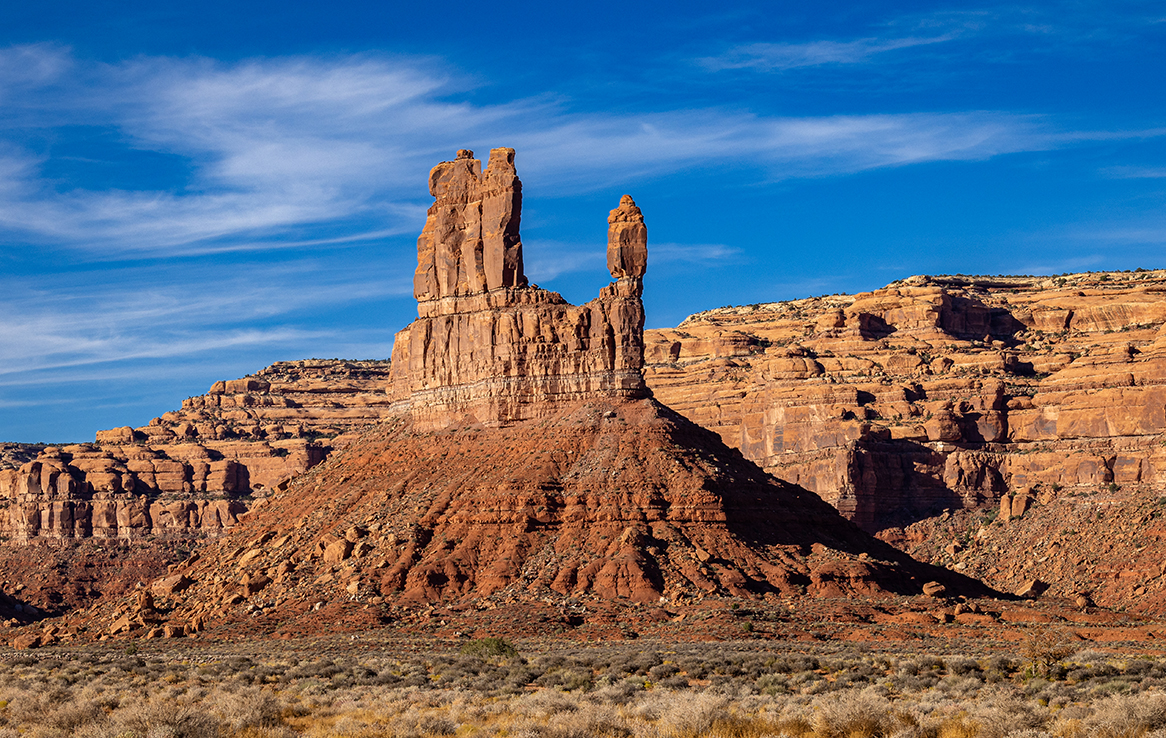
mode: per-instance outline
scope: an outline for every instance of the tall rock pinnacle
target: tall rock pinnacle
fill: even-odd
[[[480,163],[469,150],[459,150],[455,160],[438,164],[429,173],[429,190],[436,200],[429,210],[425,226],[418,240],[418,264],[414,280],[414,291],[417,301],[428,301],[450,296],[477,294],[502,287],[522,287],[528,283],[523,273],[522,247],[519,235],[521,208],[521,183],[514,170],[515,149],[497,148],[491,150],[487,168],[483,175]]]
[[[621,199],[619,206],[611,211],[608,220],[609,225],[607,255],[608,268],[614,278],[618,279],[627,277],[642,278],[646,272],[647,262],[647,231],[641,211],[631,196],[624,194]]]
[[[421,429],[440,428],[469,419],[488,425],[503,425],[559,412],[565,403],[604,397],[630,399],[647,395],[642,373],[644,312],[641,300],[647,233],[640,210],[627,194],[609,218],[608,260],[615,281],[602,289],[598,298],[578,307],[567,303],[559,294],[529,286],[524,275],[520,234],[521,184],[515,172],[513,148],[492,148],[486,172],[468,149],[459,151],[455,160],[437,165],[430,173],[429,188],[435,199],[418,242],[418,266],[414,277],[419,319],[398,334],[393,349],[391,393],[409,406],[415,423]]]

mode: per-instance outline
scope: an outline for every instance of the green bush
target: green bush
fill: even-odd
[[[474,639],[461,646],[460,653],[465,655],[474,656],[485,660],[498,659],[502,660],[516,658],[520,655],[516,647],[505,639],[493,637]]]

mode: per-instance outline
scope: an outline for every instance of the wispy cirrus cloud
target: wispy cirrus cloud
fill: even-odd
[[[432,61],[356,56],[262,59],[230,64],[204,59],[145,58],[117,65],[85,64],[54,47],[21,47],[0,52],[0,89],[35,122],[0,133],[0,225],[20,238],[72,248],[101,259],[283,248],[289,243],[359,239],[418,230],[427,198],[417,175],[463,146],[512,145],[520,150],[523,177],[545,194],[576,192],[697,168],[738,168],[757,180],[826,176],[929,161],[982,159],[1006,153],[1064,146],[1054,126],[1045,118],[992,111],[782,117],[718,108],[662,110],[643,114],[578,112],[549,97],[477,105],[461,98],[462,85]],[[87,165],[22,142],[36,126],[74,130],[88,126],[112,132],[118,145],[105,156],[126,159],[146,154],[175,158],[186,165],[163,186],[144,187],[135,181],[90,181]],[[865,41],[846,50],[812,52],[842,57],[879,52]],[[28,58],[40,72],[30,77],[17,70]]]
[[[741,249],[723,244],[690,244],[668,243],[653,243],[650,248],[649,255],[649,264],[668,264],[679,263],[700,265],[706,267],[714,265],[741,261],[745,255]]]
[[[186,266],[162,270],[155,266],[117,269],[116,276],[98,271],[36,279],[9,277],[0,278],[0,313],[9,318],[0,322],[0,346],[3,350],[0,375],[25,375],[46,370],[79,367],[138,359],[166,359],[247,346],[300,346],[325,339],[336,341],[335,330],[302,327],[304,314],[326,307],[382,301],[411,294],[410,275],[392,269],[370,270],[355,276],[351,265],[332,267],[312,258],[288,263]],[[386,354],[385,335],[378,349]]]
[[[1106,176],[1116,179],[1157,179],[1166,178],[1166,167],[1126,166],[1115,166],[1102,169],[1101,173]]]
[[[818,66],[856,64],[870,61],[875,57],[892,51],[942,43],[958,37],[953,33],[931,36],[914,36],[885,39],[874,37],[844,41],[832,40],[819,40],[797,43],[753,43],[736,46],[721,54],[697,59],[699,64],[712,71],[747,69],[762,71],[779,71]]]

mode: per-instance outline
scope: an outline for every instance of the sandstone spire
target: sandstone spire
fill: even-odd
[[[521,183],[515,173],[513,148],[492,148],[486,172],[470,150],[458,150],[455,160],[436,165],[429,174],[429,190],[436,200],[429,210],[425,226],[418,240],[418,263],[414,281],[416,299],[421,302],[459,295],[472,295],[499,288],[525,286],[519,228],[521,209]]]
[[[441,428],[468,418],[490,425],[503,425],[559,412],[563,404],[602,397],[630,399],[644,396],[642,276],[646,265],[646,230],[640,210],[627,195],[609,219],[617,266],[611,268],[616,281],[602,289],[598,298],[578,307],[567,303],[559,294],[528,286],[523,271],[520,233],[521,184],[515,172],[513,148],[493,148],[485,174],[470,150],[459,151],[456,160],[439,164],[430,173],[430,190],[435,200],[418,243],[418,265],[415,282],[419,319],[397,335],[393,350],[391,394],[410,406],[414,422],[419,428]]]
[[[624,194],[621,199],[619,206],[610,212],[608,219],[609,225],[607,254],[608,268],[614,278],[618,279],[627,277],[642,278],[646,272],[647,260],[647,231],[641,211],[631,196]]]

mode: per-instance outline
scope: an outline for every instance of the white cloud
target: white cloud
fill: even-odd
[[[35,279],[10,277],[0,279],[0,313],[7,317],[0,322],[1,376],[138,359],[155,359],[223,352],[233,347],[302,346],[345,339],[320,325],[308,330],[299,326],[295,315],[325,307],[410,296],[411,280],[398,272],[365,272],[354,277],[350,263],[336,269],[312,259],[288,264],[165,268],[154,265],[117,270],[115,274],[100,272]]]
[[[1103,169],[1102,172],[1106,176],[1117,179],[1155,179],[1166,178],[1166,167],[1122,166],[1116,166]]]
[[[1063,146],[1044,119],[994,112],[798,117],[773,117],[717,108],[617,115],[569,111],[545,101],[517,100],[484,105],[460,101],[450,76],[430,63],[363,56],[253,60],[229,65],[204,59],[146,58],[119,65],[81,64],[56,48],[26,47],[0,52],[0,89],[17,89],[18,108],[34,111],[38,126],[93,125],[116,131],[127,155],[154,151],[189,163],[189,178],[143,191],[134,180],[113,186],[86,186],[83,167],[72,179],[51,182],[43,172],[53,153],[22,150],[14,134],[6,144],[0,133],[0,225],[31,240],[65,245],[101,258],[208,253],[234,250],[279,248],[283,243],[367,238],[373,235],[419,230],[425,205],[424,172],[462,147],[515,146],[520,152],[520,171],[544,196],[591,189],[696,167],[740,169],[746,179],[821,176],[927,161],[981,159],[1003,153]],[[40,88],[9,85],[20,60],[36,57]],[[819,55],[873,53],[870,43],[856,51],[818,50]]]
[[[653,264],[679,263],[696,264],[706,266],[739,262],[743,255],[741,249],[721,244],[690,244],[664,243],[656,244],[649,241],[649,268]]]
[[[715,71],[738,69],[749,69],[761,71],[779,71],[827,65],[858,64],[870,61],[873,57],[891,51],[946,42],[956,38],[955,33],[935,36],[909,37],[886,39],[866,38],[847,41],[819,40],[800,43],[754,43],[737,46],[719,55],[698,59],[701,65]]]
[[[584,272],[594,272],[601,275],[606,273],[606,243],[590,245],[573,244],[541,239],[523,241],[524,271],[531,283],[542,285],[565,274]]]

